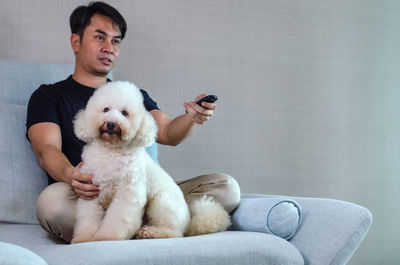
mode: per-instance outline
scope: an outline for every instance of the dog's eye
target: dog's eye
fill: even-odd
[[[110,109],[107,107],[106,106],[103,110],[103,112],[108,112]]]
[[[128,116],[128,112],[124,110],[120,112],[123,114],[121,115]]]

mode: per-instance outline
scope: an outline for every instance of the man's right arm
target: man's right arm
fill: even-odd
[[[99,191],[97,186],[90,184],[93,176],[80,173],[80,167],[82,163],[75,167],[71,164],[65,155],[61,152],[62,142],[61,131],[57,124],[50,122],[41,122],[31,126],[28,131],[28,137],[31,142],[34,151],[39,160],[40,166],[52,177],[56,180],[64,182],[72,186],[78,196],[84,199],[93,199],[98,195]]]

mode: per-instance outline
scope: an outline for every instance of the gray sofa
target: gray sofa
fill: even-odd
[[[240,264],[308,264],[312,265],[337,264],[346,264],[367,234],[372,222],[372,215],[366,208],[350,203],[336,200],[311,198],[288,198],[281,196],[253,195],[245,194],[238,209],[232,213],[232,225],[228,231],[201,236],[171,239],[134,240],[111,242],[96,242],[70,245],[47,234],[38,224],[35,217],[35,203],[40,192],[47,184],[46,176],[39,166],[35,156],[25,136],[26,106],[30,95],[41,83],[52,83],[66,78],[73,70],[73,66],[29,63],[0,59],[0,109],[0,246],[0,264],[95,264],[99,265],[120,264]]]

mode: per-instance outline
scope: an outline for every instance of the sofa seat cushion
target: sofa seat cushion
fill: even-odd
[[[218,264],[222,265],[249,264],[278,264],[282,265],[289,264],[304,264],[303,258],[297,249],[289,242],[281,238],[269,234],[252,232],[231,231],[192,237],[169,239],[162,239],[94,242],[68,245],[50,237],[37,225],[0,224],[0,240],[5,241],[22,246],[36,253],[50,264],[62,265],[96,264],[96,265],[125,264],[195,265]]]

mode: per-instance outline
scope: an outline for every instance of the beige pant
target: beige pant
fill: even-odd
[[[55,236],[63,239],[69,243],[72,238],[75,219],[76,204],[77,196],[70,185],[62,182],[58,182],[47,187],[40,195],[37,201],[37,207],[36,212],[39,223],[44,229]],[[203,175],[192,179],[177,182],[184,194],[186,201],[190,202],[206,194],[212,196],[216,201],[220,202],[225,209],[230,213],[239,204],[240,198],[240,189],[237,181],[228,175],[216,173],[216,174]]]

